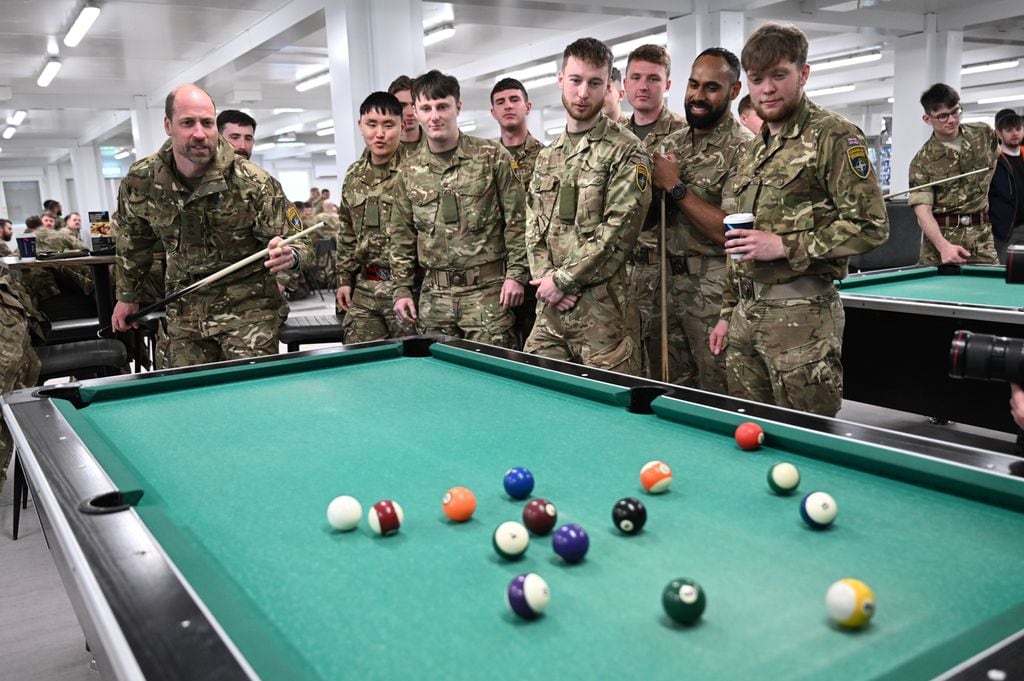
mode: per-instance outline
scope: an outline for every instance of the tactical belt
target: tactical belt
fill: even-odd
[[[726,267],[726,261],[724,256],[706,256],[696,255],[694,256],[669,256],[668,261],[671,273],[674,275],[702,275],[709,271]]]
[[[486,281],[503,277],[505,273],[505,261],[495,261],[481,266],[458,270],[427,269],[426,277],[435,287],[444,288],[463,286],[472,286]]]
[[[830,280],[815,276],[801,276],[789,282],[777,284],[763,284],[747,277],[739,277],[739,297],[743,300],[775,300],[799,298],[810,298],[827,295],[835,290]]]
[[[954,213],[932,213],[940,228],[945,229],[957,227],[977,226],[991,222],[988,211],[978,211],[980,212],[962,214]]]
[[[391,279],[391,272],[388,267],[380,266],[367,266],[363,268],[362,275],[364,279],[372,281],[387,281]]]
[[[658,254],[658,248],[635,247],[626,260],[633,265],[656,265],[659,263]]]

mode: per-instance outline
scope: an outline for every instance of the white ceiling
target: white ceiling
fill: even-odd
[[[301,123],[300,139],[310,143],[274,154],[302,156],[325,151],[331,139],[312,135],[316,122],[331,118],[329,87],[296,93],[295,81],[325,68],[328,59],[322,0],[99,0],[103,13],[79,46],[67,49],[61,41],[82,0],[0,0],[0,118],[22,108],[29,112],[12,139],[0,141],[0,170],[42,166],[63,160],[74,145],[91,143],[111,148],[132,147],[130,112],[134,96],[145,96],[155,106],[173,85],[194,80],[206,87],[221,108],[247,108],[259,122],[258,138],[271,138],[274,130]],[[894,39],[927,30],[963,29],[964,64],[1021,57],[1018,68],[963,77],[963,98],[968,114],[988,115],[1005,106],[1024,107],[1024,101],[977,106],[977,98],[1024,93],[1024,4],[1017,0],[851,0],[600,0],[600,7],[583,0],[470,0],[452,3],[424,3],[424,24],[453,14],[457,35],[426,49],[427,66],[455,74],[463,85],[463,120],[477,122],[476,135],[498,135],[488,111],[488,89],[500,74],[554,58],[570,40],[590,34],[611,44],[664,30],[665,20],[690,13],[694,3],[706,4],[710,11],[729,10],[745,12],[747,33],[766,19],[792,22],[804,29],[811,42],[811,61],[869,46],[881,46],[883,60],[862,66],[812,74],[809,90],[852,82],[858,88],[850,93],[818,97],[815,101],[848,115],[887,114],[891,109]],[[531,90],[535,116],[550,121],[565,119],[554,85]],[[63,68],[49,87],[41,89],[35,82],[50,44],[58,46]],[[691,55],[676,55],[676,95],[680,94]],[[258,93],[259,101],[238,103],[246,91]],[[274,114],[281,107],[303,108],[303,113]]]

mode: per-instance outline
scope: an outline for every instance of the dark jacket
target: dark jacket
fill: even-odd
[[[1012,166],[1004,154],[1000,153],[989,189],[989,210],[994,236],[1004,240],[1008,239],[1016,220],[1017,203],[1020,199],[1019,194],[1024,188],[1017,186]],[[1024,154],[1024,145],[1020,150]]]

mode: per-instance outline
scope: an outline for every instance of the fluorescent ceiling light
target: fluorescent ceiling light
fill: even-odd
[[[306,143],[292,140],[293,141],[284,141],[278,140],[277,146],[282,147],[301,147],[306,145]]]
[[[289,125],[275,130],[271,133],[275,136],[284,135],[296,132],[301,131],[303,127],[303,123]]]
[[[27,110],[16,110],[11,116],[7,117],[6,121],[8,124],[16,126],[21,124],[24,120],[27,115]]]
[[[279,115],[287,113],[301,113],[305,110],[301,108],[276,108],[271,112],[275,115]]]
[[[319,74],[298,82],[294,88],[299,92],[304,92],[317,87],[323,86],[330,82],[330,75],[329,71],[325,71]]]
[[[613,57],[628,57],[629,53],[639,46],[647,44],[652,44],[664,46],[667,45],[667,32],[663,32],[634,39],[616,44],[611,46]]]
[[[17,129],[13,126],[9,126],[3,131],[2,135],[3,139],[11,139],[15,134]]]
[[[543,87],[557,83],[557,75],[551,75],[521,82],[527,90]]]
[[[856,89],[856,85],[848,84],[850,85],[845,85],[806,91],[806,95],[809,97],[821,96],[844,93],[853,91]]]
[[[458,125],[459,130],[463,132],[471,132],[477,130],[477,123],[473,120],[468,121]]]
[[[336,150],[334,149],[329,149],[325,151],[325,155],[332,157],[336,155]]]
[[[1024,100],[1024,93],[1020,94],[984,98],[977,100],[977,104],[991,104]]]
[[[128,157],[132,153],[128,150],[124,149],[114,154],[113,158],[116,160],[120,160]]]
[[[87,3],[81,10],[78,16],[68,31],[63,40],[64,44],[69,47],[74,47],[78,45],[100,14],[100,8]]]
[[[47,60],[37,80],[37,85],[40,87],[47,87],[57,75],[62,65],[61,61],[56,58],[52,57]]]
[[[333,119],[326,119],[316,123],[315,126],[318,129],[333,127],[334,123]]]
[[[296,141],[296,135],[293,133],[288,133],[279,136],[276,141],[279,143],[285,143],[292,142]]]
[[[335,131],[334,127],[322,128],[316,131],[316,136],[330,136],[334,135]]]
[[[892,104],[895,102],[894,97],[891,97],[887,98],[887,103]]]
[[[812,72],[816,72],[873,62],[881,60],[882,56],[880,50],[875,52],[861,53],[839,58],[825,60],[818,62],[810,62]]]
[[[424,33],[423,38],[423,45],[426,47],[450,38],[454,36],[456,31],[454,25],[448,24],[437,27]]]
[[[266,142],[253,147],[253,152],[260,152],[272,149],[276,147],[276,142]]]
[[[1015,59],[995,62],[984,63],[965,66],[961,69],[961,75],[967,75],[992,71],[1015,68],[1019,65],[1019,60]]]
[[[534,79],[544,76],[549,76],[557,73],[558,67],[558,63],[553,61],[543,63],[505,73],[502,77],[508,77],[523,81]]]

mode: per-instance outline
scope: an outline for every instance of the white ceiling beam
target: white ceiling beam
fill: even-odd
[[[129,111],[101,111],[80,129],[79,138],[67,146],[83,146],[91,144],[98,138],[104,135],[118,126],[130,120],[131,115]]]
[[[960,30],[970,26],[993,22],[1002,21],[1020,17],[1022,13],[1020,0],[997,0],[989,2],[959,4],[956,9],[941,11],[936,15],[936,26],[938,31]]]
[[[461,81],[474,79],[494,73],[511,71],[523,64],[545,59],[551,59],[561,55],[567,45],[567,33],[558,36],[523,45],[517,45],[510,49],[493,53],[486,57],[474,60],[462,67],[450,70],[451,74]],[[607,42],[623,36],[664,27],[665,19],[634,17],[627,17],[589,26],[580,27],[579,35],[585,35]]]
[[[636,3],[625,0],[561,0],[550,2],[543,0],[454,0],[451,4],[506,8],[513,7],[526,9],[572,11],[601,14],[618,14],[630,16],[650,16],[673,17],[688,14],[693,11],[693,0],[640,0]]]
[[[121,94],[102,91],[94,91],[90,93],[61,94],[49,93],[35,93],[19,94],[16,100],[17,108],[29,110],[63,110],[86,109],[90,110],[105,109],[129,109],[131,102],[130,97]]]
[[[746,15],[751,18],[767,19],[796,23],[802,26],[809,24],[818,24],[836,29],[853,27],[858,28],[871,28],[884,31],[901,33],[922,31],[925,27],[924,18],[919,14],[886,10],[877,7],[863,8],[846,12],[820,10],[801,0],[788,0],[756,10],[746,10]]]

